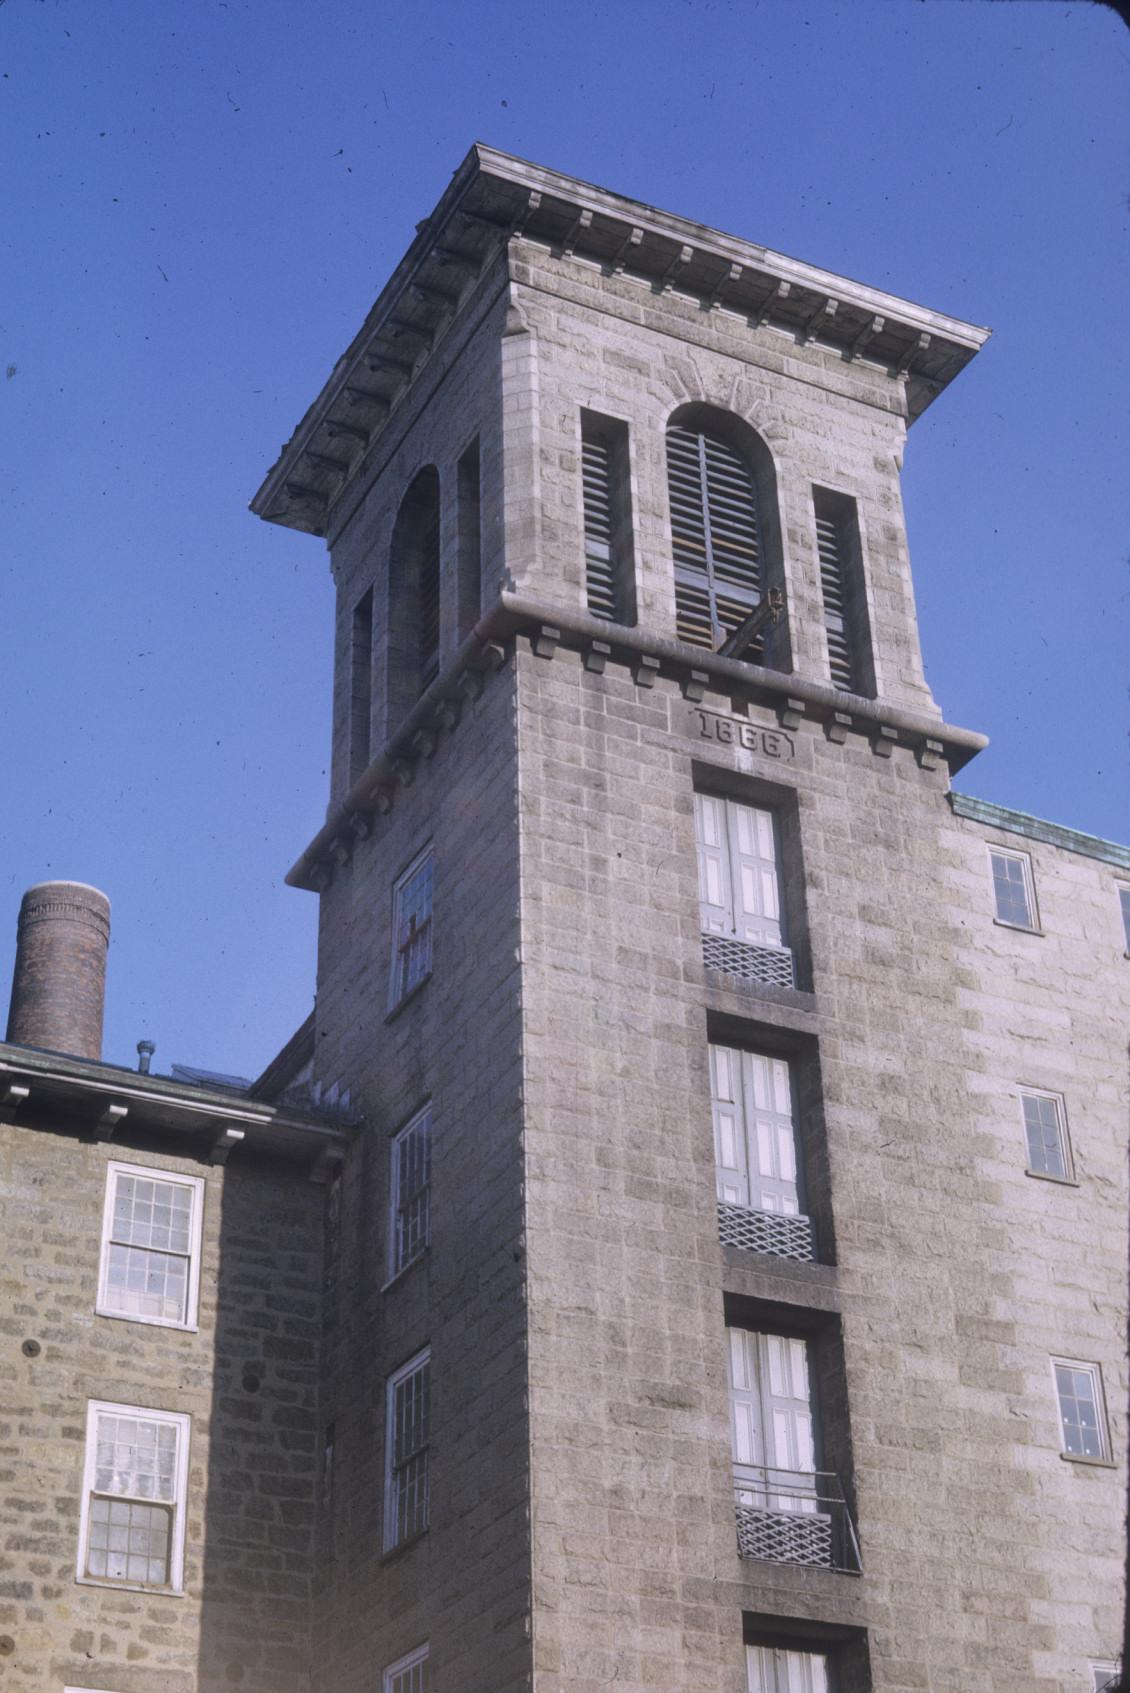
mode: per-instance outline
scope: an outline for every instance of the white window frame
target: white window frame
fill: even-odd
[[[1115,885],[1118,893],[1120,917],[1123,931],[1124,947],[1127,956],[1130,956],[1130,883],[1120,882]]]
[[[786,1647],[763,1643],[746,1647],[748,1693],[832,1693],[833,1688],[831,1659],[826,1652],[806,1648]]]
[[[420,1370],[429,1369],[427,1415],[430,1432],[430,1347],[425,1347],[387,1378],[384,1477],[384,1552],[390,1552],[415,1539],[430,1528],[430,1517],[427,1489],[430,1478],[430,1440],[423,1443],[424,1460],[425,1496],[422,1523],[401,1538],[398,1532],[398,1467],[395,1463],[396,1417],[396,1389]]]
[[[1116,1680],[1120,1676],[1121,1670],[1120,1660],[1101,1660],[1089,1662],[1089,1667],[1092,1679],[1092,1693],[1103,1693],[1112,1680]]]
[[[1024,932],[1041,933],[1031,856],[1026,852],[989,843],[987,847],[989,857],[990,879],[994,902],[994,920],[997,924]],[[997,894],[995,871],[993,861],[996,857],[1019,864],[1021,868],[1023,888],[1028,909],[1028,922],[1018,922],[1011,918],[1001,915]]]
[[[708,789],[695,787],[694,798],[699,876],[700,923],[704,933],[715,933],[762,948],[790,951],[783,886],[779,814],[773,806],[739,799]],[[705,832],[708,806],[721,806],[723,839],[715,846],[706,841]],[[756,896],[748,909],[742,908],[743,867],[756,874],[751,884]],[[755,853],[743,852],[740,843],[740,824],[743,817],[759,848]],[[716,868],[719,898],[711,898],[710,865]]]
[[[191,1417],[187,1414],[109,1402],[88,1400],[76,1577],[80,1584],[130,1591],[177,1596],[184,1593],[184,1552]],[[169,1582],[163,1585],[134,1582],[87,1573],[90,1509],[96,1471],[98,1422],[101,1415],[132,1417],[173,1425],[177,1431],[177,1449],[169,1544]],[[115,1496],[131,1500],[131,1494]]]
[[[433,954],[434,853],[433,845],[429,842],[394,881],[392,893],[392,940],[389,997],[389,1013],[393,1012],[421,987],[431,977]],[[414,880],[426,866],[430,867],[432,877],[425,922],[414,927],[406,941],[401,941],[402,911],[406,893]],[[408,979],[412,941],[426,933],[426,967],[409,986]]]
[[[1068,1183],[1074,1186],[1075,1180],[1071,1145],[1064,1097],[1060,1094],[1043,1089],[1024,1086],[1017,1090],[1027,1163],[1026,1172],[1034,1178]],[[1040,1170],[1033,1167],[1031,1160],[1031,1144],[1029,1140],[1027,1116],[1024,1101],[1030,1099],[1049,1102],[1054,1106],[1063,1168],[1062,1173]]]
[[[382,1677],[382,1693],[406,1693],[406,1689],[398,1688],[396,1684],[399,1677],[427,1662],[429,1657],[429,1645],[425,1642],[384,1669]]]
[[[1060,1441],[1060,1455],[1066,1462],[1093,1463],[1109,1465],[1112,1461],[1112,1447],[1101,1365],[1098,1363],[1053,1356],[1050,1361],[1053,1392],[1057,1410]],[[1096,1422],[1101,1451],[1097,1454],[1075,1453],[1067,1450],[1064,1429],[1064,1410],[1056,1373],[1058,1367],[1086,1373],[1093,1385],[1093,1397],[1096,1413]]]
[[[203,1178],[184,1175],[154,1166],[141,1166],[111,1160],[107,1168],[101,1241],[98,1290],[95,1309],[97,1314],[110,1318],[178,1329],[190,1332],[198,1332],[199,1288],[205,1182]],[[119,1176],[134,1177],[187,1188],[192,1196],[185,1317],[181,1319],[131,1312],[115,1308],[109,1302],[108,1280],[116,1188]],[[163,1249],[134,1247],[139,1251]]]
[[[390,1149],[390,1181],[388,1285],[425,1254],[430,1247],[432,1123],[432,1108],[430,1102],[417,1112],[392,1138]],[[423,1239],[409,1255],[401,1255],[402,1148],[409,1138],[423,1132],[427,1178],[417,1189],[414,1197],[418,1200],[422,1197],[424,1214]]]

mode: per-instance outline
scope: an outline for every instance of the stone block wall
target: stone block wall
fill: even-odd
[[[115,1693],[215,1693],[236,1684],[247,1693],[309,1693],[310,1536],[314,1495],[323,1193],[299,1170],[260,1159],[233,1160],[225,1171],[182,1156],[173,1144],[90,1143],[66,1123],[45,1121],[34,1126],[6,1125],[0,1135],[0,1208],[5,1252],[0,1338],[0,1631],[12,1644],[0,1667],[5,1688],[54,1693],[66,1686],[107,1688]],[[92,1399],[190,1415],[185,1592],[178,1596],[77,1583],[76,1574],[87,1405]],[[205,1179],[199,1330],[191,1332],[95,1315],[107,1162],[114,1159]]]

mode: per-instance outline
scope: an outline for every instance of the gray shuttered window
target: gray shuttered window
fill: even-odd
[[[855,681],[852,650],[846,621],[846,592],[840,528],[832,517],[820,515],[818,506],[816,525],[826,632],[831,679],[836,687],[855,692]]]
[[[868,624],[857,508],[851,497],[820,488],[813,488],[813,502],[830,681],[839,689],[858,694],[874,694],[873,675],[868,638]]]
[[[589,613],[597,618],[628,625],[636,621],[627,426],[621,421],[581,411],[582,477],[586,602]]]
[[[725,439],[710,432],[673,425],[667,431],[668,468],[675,575],[677,630],[680,640],[716,650],[760,602],[762,569],[761,525],[756,484],[751,469]],[[762,646],[757,641],[747,655],[757,660]]]

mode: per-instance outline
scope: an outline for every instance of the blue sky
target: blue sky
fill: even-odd
[[[4,543],[0,558],[5,817],[0,865],[0,981],[8,982],[21,889],[48,876],[93,881],[115,906],[105,1056],[129,1064],[142,1035],[156,1040],[158,1069],[178,1061],[255,1074],[309,1010],[313,987],[316,899],[281,880],[324,816],[329,736],[331,592],[323,543],[258,523],[246,503],[474,138],[994,329],[993,340],[911,432],[903,486],[929,677],[949,721],[986,731],[993,743],[959,778],[964,790],[1102,835],[1127,839],[1126,693],[1129,345],[1124,328],[1130,37],[1111,11],[1083,4],[925,0],[756,0],[474,1],[319,0],[0,0],[0,142],[7,188],[0,237]]]

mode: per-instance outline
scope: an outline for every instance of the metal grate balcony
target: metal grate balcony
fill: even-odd
[[[746,981],[792,988],[795,984],[792,951],[784,947],[754,944],[728,936],[703,932],[703,962],[706,968],[722,971]]]
[[[718,1200],[719,1236],[722,1244],[798,1261],[811,1262],[816,1258],[811,1220],[805,1215],[791,1215],[755,1210]]]
[[[735,1507],[739,1556],[769,1561],[861,1573],[859,1549],[839,1478],[831,1472],[797,1473],[764,1466],[741,1465],[735,1467]]]

